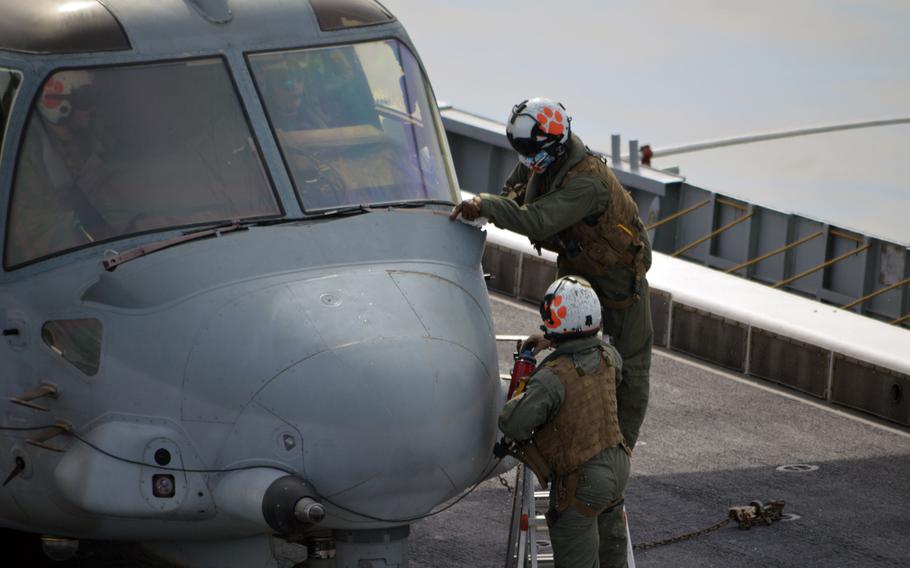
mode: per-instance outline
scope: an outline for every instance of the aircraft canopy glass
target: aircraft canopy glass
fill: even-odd
[[[214,58],[160,64],[60,71],[50,75],[33,105],[19,154],[11,200],[4,259],[5,267],[14,267],[61,252],[136,233],[236,219],[276,216],[282,214],[223,59]]]
[[[397,40],[388,40],[343,46],[250,55],[251,68],[270,120],[304,209],[310,211],[362,204],[370,205],[406,201],[455,201],[453,178],[444,150],[441,125],[415,57]]]

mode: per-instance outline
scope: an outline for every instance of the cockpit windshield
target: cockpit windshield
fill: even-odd
[[[282,214],[224,61],[218,58],[167,63],[59,71],[48,77],[32,109],[19,154],[9,212],[4,263],[9,268],[92,243],[148,231],[222,221],[276,216]]]
[[[343,46],[265,53],[249,56],[251,68],[303,208],[308,211],[363,204],[369,205],[414,201],[455,201],[454,186],[450,165],[443,150],[442,129],[415,57],[397,40],[388,40]]]

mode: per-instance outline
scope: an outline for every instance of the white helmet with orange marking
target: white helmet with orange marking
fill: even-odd
[[[43,87],[41,96],[38,102],[38,109],[47,121],[55,124],[59,124],[69,117],[73,109],[73,99],[83,88],[92,84],[93,76],[91,72],[79,70],[67,70],[58,72],[48,78]]]
[[[571,135],[571,118],[562,104],[546,98],[533,98],[514,106],[507,125],[506,134],[511,146],[518,152],[520,161],[535,172],[542,172],[564,152]]]
[[[568,338],[596,334],[600,327],[602,315],[600,302],[590,283],[583,278],[576,276],[564,276],[553,282],[549,287],[540,306],[540,313],[544,324],[540,327],[548,338]]]

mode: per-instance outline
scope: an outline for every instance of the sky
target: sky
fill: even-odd
[[[406,27],[425,64],[438,98],[460,109],[504,122],[512,105],[531,96],[546,96],[563,102],[573,117],[573,129],[593,148],[609,151],[611,134],[638,140],[657,149],[738,136],[870,120],[910,117],[910,2],[903,0],[803,0],[748,2],[741,0],[564,0],[560,2],[529,0],[381,0]],[[910,183],[903,167],[910,162],[910,124],[793,138],[671,156],[654,162],[655,167],[678,166],[691,184],[910,245]]]

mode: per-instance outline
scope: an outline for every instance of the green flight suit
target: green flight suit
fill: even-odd
[[[541,363],[530,378],[523,393],[507,402],[499,417],[499,427],[506,436],[515,440],[526,440],[531,438],[534,431],[555,418],[565,398],[565,389],[557,375],[542,364],[559,357],[574,356],[574,363],[589,373],[596,373],[600,367],[601,350],[596,348],[602,344],[596,336],[560,342],[554,352]],[[622,567],[626,565],[625,527],[622,523],[622,505],[616,505],[596,518],[586,517],[572,507],[561,512],[555,522],[550,523],[549,531],[557,568],[573,568]],[[576,498],[596,509],[615,503],[621,499],[630,474],[630,459],[622,447],[617,445],[600,452],[582,465]],[[623,360],[612,346],[604,345],[604,352],[618,372],[621,368]],[[551,484],[550,508],[556,506]],[[617,512],[621,524],[617,527],[614,522]]]

